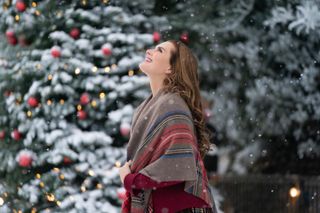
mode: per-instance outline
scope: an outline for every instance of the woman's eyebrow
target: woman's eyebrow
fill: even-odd
[[[165,51],[166,51],[163,47],[159,46],[156,46],[156,49],[158,47]]]

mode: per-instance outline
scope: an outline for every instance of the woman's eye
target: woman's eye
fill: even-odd
[[[160,47],[157,48],[161,53],[162,51]]]

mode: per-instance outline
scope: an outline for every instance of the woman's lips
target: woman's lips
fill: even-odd
[[[145,61],[149,63],[152,62],[152,58],[151,60],[148,56],[147,58],[146,56]]]

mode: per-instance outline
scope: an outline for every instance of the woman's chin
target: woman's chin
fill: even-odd
[[[145,67],[146,63],[145,65],[146,62],[141,62],[139,65],[140,70],[144,73],[147,74],[147,68]]]

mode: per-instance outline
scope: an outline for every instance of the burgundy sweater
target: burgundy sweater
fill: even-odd
[[[141,190],[153,188],[154,189],[151,194],[153,204],[153,208],[155,213],[160,213],[164,212],[171,213],[175,213],[184,209],[189,208],[211,208],[205,201],[200,198],[194,196],[184,191],[184,181],[174,181],[158,182],[140,173],[131,173],[126,175],[124,179],[124,186],[126,190],[135,195],[137,195]],[[136,187],[131,187],[134,185]]]

